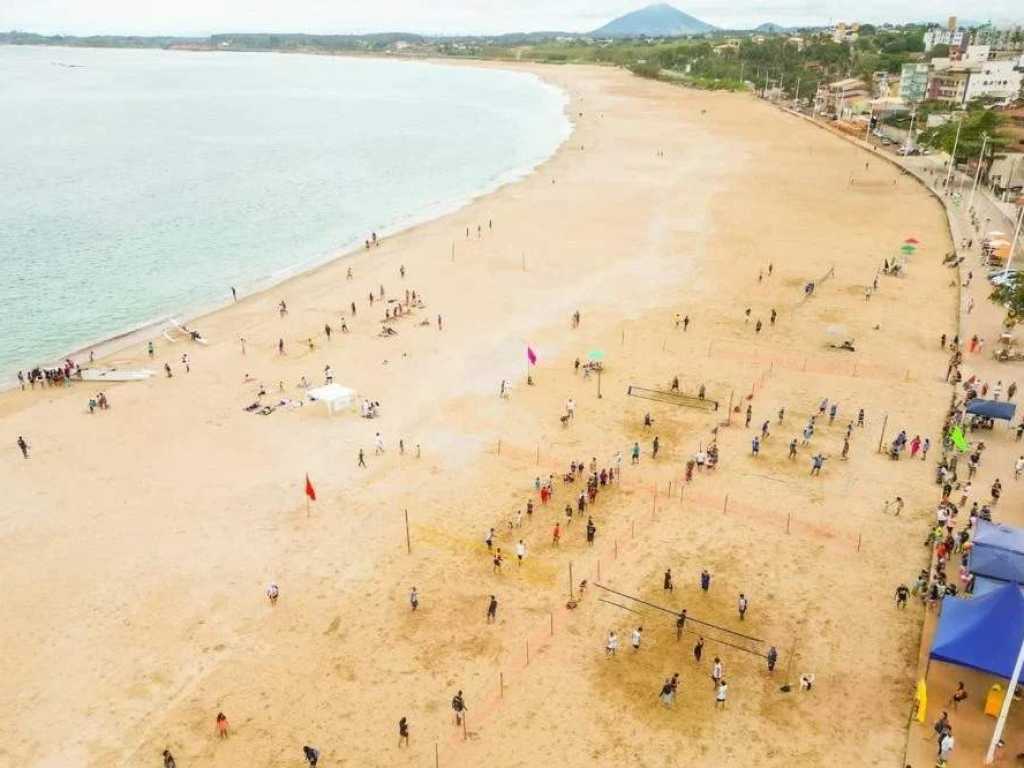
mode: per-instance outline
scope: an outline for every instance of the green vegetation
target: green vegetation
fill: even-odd
[[[1024,317],[1024,281],[1017,275],[1011,275],[1009,280],[1005,284],[995,287],[990,296],[990,301],[1005,307],[1009,318],[1018,319]]]
[[[956,162],[964,162],[970,157],[979,157],[985,135],[987,135],[986,147],[990,150],[997,150],[1006,146],[1010,141],[1000,134],[1000,129],[1005,123],[1005,117],[999,113],[985,109],[979,105],[974,105],[967,111],[958,113],[941,126],[924,131],[919,142],[951,154],[956,143]],[[958,124],[960,128],[958,141],[957,136]]]
[[[362,35],[250,34],[220,34],[205,38],[139,38],[135,37],[53,38],[14,32],[0,35],[0,43],[82,45],[128,47],[182,47],[221,50],[390,54],[404,56],[427,56],[564,63],[604,64],[624,67],[640,76],[681,82],[701,88],[738,89],[745,83],[781,88],[788,97],[795,97],[797,89],[805,99],[812,96],[820,83],[853,76],[870,83],[874,72],[898,73],[903,63],[923,59],[923,26],[910,26],[898,29],[881,29],[865,24],[853,44],[833,42],[830,36],[811,29],[792,41],[787,33],[768,36],[720,32],[681,38],[597,40],[582,36],[551,33],[516,34],[487,37],[427,37],[403,33]]]

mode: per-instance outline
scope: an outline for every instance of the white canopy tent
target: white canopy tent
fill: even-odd
[[[349,407],[355,402],[356,396],[355,390],[334,383],[323,386],[309,389],[307,394],[311,400],[325,402],[329,414],[342,409]]]

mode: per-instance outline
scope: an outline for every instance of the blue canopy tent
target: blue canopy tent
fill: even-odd
[[[1018,654],[1024,641],[1024,588],[1015,584],[1006,585],[983,596],[970,598],[946,597],[942,603],[942,611],[932,644],[929,658],[975,669],[1004,678],[1011,679]]]
[[[1024,529],[1002,525],[979,519],[968,561],[968,569],[976,575],[1011,582],[1024,583]]]
[[[989,578],[982,576],[975,576],[973,590],[971,594],[975,597],[980,597],[999,589],[1009,583],[1002,580]]]
[[[993,419],[1000,419],[1008,421],[1012,421],[1014,417],[1016,405],[1012,403],[1001,401],[987,400],[976,398],[967,402],[966,407],[967,413]]]

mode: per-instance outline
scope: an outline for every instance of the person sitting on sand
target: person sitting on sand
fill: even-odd
[[[271,605],[276,605],[279,595],[279,588],[276,583],[272,583],[267,587],[266,593]]]

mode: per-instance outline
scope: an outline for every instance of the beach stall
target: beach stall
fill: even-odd
[[[329,414],[352,406],[356,398],[356,390],[333,383],[324,386],[308,389],[307,395],[311,401],[317,401],[325,403]]]
[[[1008,402],[974,398],[966,403],[966,413],[972,417],[971,422],[972,427],[979,428],[991,428],[997,419],[1012,422],[1016,408],[1015,404]]]
[[[968,570],[977,576],[1017,583],[1024,582],[1024,529],[994,523],[978,519],[977,530],[972,539],[972,545],[968,561]]]
[[[1011,678],[1024,638],[1024,588],[1016,584],[1007,584],[982,596],[967,598],[946,597],[942,603],[942,610],[929,655],[930,659],[971,668],[1004,678]]]

